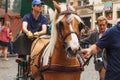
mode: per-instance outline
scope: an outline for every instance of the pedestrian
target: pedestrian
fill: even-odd
[[[0,35],[0,44],[2,48],[1,47],[0,53],[2,53],[3,51],[4,55],[4,60],[8,60],[7,54],[8,56],[8,50],[9,42],[11,38],[10,37],[10,22],[9,21],[5,21],[5,23],[1,30]]]
[[[9,50],[10,54],[14,54],[13,47],[13,41],[12,30],[10,28],[10,36],[11,40],[9,42]]]
[[[2,25],[2,21],[0,19],[0,31],[1,33]],[[0,56],[2,56],[2,50],[1,52],[2,48],[0,45]]]
[[[32,12],[28,13],[29,14],[24,15],[22,25],[22,38],[18,44],[17,48],[19,49],[16,49],[17,53],[18,53],[18,57],[21,58],[26,59],[26,56],[24,55],[30,55],[31,46],[33,41],[38,37],[41,35],[46,34],[47,30],[47,26],[48,22],[47,18],[42,15],[43,8],[43,4],[45,4],[40,0],[33,0],[32,3]]]
[[[95,43],[98,39],[102,37],[103,33],[107,30],[107,26],[108,22],[106,17],[102,16],[99,16],[97,20],[97,24],[98,26],[97,27],[98,29],[90,34],[90,35],[82,40],[83,43],[89,43],[91,45]],[[95,70],[99,72],[100,80],[104,80],[105,71],[104,64],[102,58],[102,56],[103,50],[102,50],[98,52],[99,53],[94,55],[94,56]]]
[[[120,40],[119,42],[120,38],[120,23],[119,21],[116,25],[108,29],[98,41],[94,44],[88,48],[84,49],[81,50],[81,53],[82,51],[84,57],[86,57],[92,54],[94,54],[98,53],[101,49],[105,48],[106,49],[107,63],[105,76],[105,80],[119,80],[120,78]]]
[[[0,19],[0,31],[1,33],[2,25],[2,21]]]

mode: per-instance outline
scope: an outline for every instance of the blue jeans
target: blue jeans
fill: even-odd
[[[11,41],[9,43],[9,49],[8,49],[11,55],[13,52],[13,45]]]

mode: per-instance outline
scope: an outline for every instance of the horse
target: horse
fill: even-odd
[[[85,24],[77,13],[78,2],[79,1],[75,0],[72,6],[68,3],[59,5],[56,1],[53,1],[53,2],[55,9],[54,19],[52,23],[52,27],[50,39],[42,36],[38,38],[34,41],[32,45],[30,59],[31,57],[30,63],[30,67],[31,75],[34,80],[72,80],[80,80],[80,75],[83,70],[82,59],[80,56],[80,53],[81,47],[79,44],[80,40],[79,38],[80,32],[83,27],[85,27]]]

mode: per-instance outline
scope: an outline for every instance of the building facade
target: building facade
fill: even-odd
[[[120,0],[78,0],[78,5],[79,5],[78,9],[78,13],[83,20],[86,25],[87,26],[92,29],[95,29],[96,27],[96,20],[100,15],[101,17],[101,15],[106,17],[107,18],[109,23],[109,27],[110,27],[116,24],[116,21],[117,23],[120,19],[120,5],[119,7],[120,3]],[[53,15],[54,10],[53,12],[48,6],[44,6],[43,13],[44,14],[49,16],[50,21],[52,21]],[[13,9],[13,4],[14,0],[7,0],[10,1],[10,6],[8,6],[8,9]],[[71,3],[72,5],[72,2],[75,0],[69,0]],[[4,1],[6,0],[1,0]]]
[[[91,29],[95,29],[96,27],[96,19],[100,16],[105,16],[108,20],[108,24],[109,22],[108,27],[110,27],[114,25],[119,21],[120,21],[120,5],[119,7],[120,3],[120,0],[112,0],[114,1],[108,0],[86,0],[88,1],[84,0],[78,0],[79,5],[78,12],[81,17],[85,23],[86,25],[87,26],[91,28]]]
[[[101,17],[101,15],[106,17],[108,21],[109,25],[108,23],[108,27],[110,27],[114,25],[119,21],[120,21],[120,5],[119,7],[120,3],[120,0],[116,0],[118,1],[109,1],[103,2],[99,4],[93,4],[93,8],[94,6],[93,11],[93,21],[92,25],[93,23],[92,29],[95,29],[96,24],[96,20],[100,15]]]

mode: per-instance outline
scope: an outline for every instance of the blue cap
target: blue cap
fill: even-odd
[[[33,0],[32,3],[32,5],[43,4],[45,4],[40,0]]]

